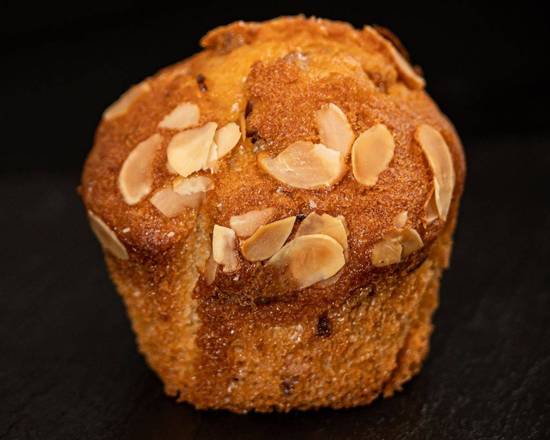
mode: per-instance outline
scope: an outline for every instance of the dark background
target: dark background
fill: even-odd
[[[548,98],[548,62],[549,28],[545,12],[534,2],[479,4],[475,2],[333,2],[260,2],[243,4],[201,1],[191,3],[75,2],[68,4],[5,2],[1,5],[0,117],[0,230],[3,234],[0,255],[0,438],[20,439],[205,438],[480,439],[550,439],[550,140]],[[131,84],[199,50],[198,41],[210,28],[239,19],[256,20],[298,13],[348,21],[357,26],[370,22],[390,27],[407,46],[413,58],[424,70],[429,92],[455,124],[464,142],[469,169],[451,268],[444,277],[431,354],[420,374],[396,397],[352,410],[239,416],[224,412],[198,412],[163,396],[161,384],[137,353],[124,309],[108,279],[97,244],[90,233],[76,191],[81,167],[103,109]]]

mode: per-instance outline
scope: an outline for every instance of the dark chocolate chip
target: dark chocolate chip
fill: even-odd
[[[200,73],[196,76],[196,80],[200,91],[204,93],[205,92],[207,92],[208,88],[205,81],[206,81],[206,79],[203,74],[200,74]]]
[[[274,297],[259,297],[254,300],[255,304],[258,306],[266,305],[271,304],[277,301],[277,297],[273,296]]]
[[[292,377],[282,381],[280,384],[280,388],[283,395],[288,396],[292,394],[294,390],[294,386],[297,382],[297,378],[296,377]]]
[[[247,101],[247,103],[245,109],[245,117],[248,117],[251,112],[252,112],[253,108],[253,103],[251,101]]]
[[[322,337],[329,337],[331,334],[331,324],[326,312],[320,316],[318,320],[316,332],[317,336]]]

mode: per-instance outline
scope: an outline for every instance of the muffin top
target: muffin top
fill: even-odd
[[[120,265],[150,261],[158,263],[175,250],[192,253],[193,243],[206,243],[211,255],[197,260],[202,284],[212,289],[249,296],[256,300],[297,291],[334,293],[364,286],[375,276],[387,276],[420,264],[434,241],[454,214],[462,188],[465,168],[461,144],[453,128],[424,90],[425,82],[419,72],[409,64],[397,40],[386,30],[368,26],[359,31],[344,23],[293,16],[260,23],[234,23],[211,31],[200,41],[205,50],[135,85],[105,111],[84,169],[80,188],[93,228],[110,257]]]

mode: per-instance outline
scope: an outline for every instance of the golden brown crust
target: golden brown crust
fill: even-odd
[[[213,30],[200,41],[206,50],[145,80],[148,85],[120,117],[102,120],[82,176],[82,194],[86,207],[108,224],[128,251],[128,262],[106,255],[109,270],[128,307],[142,352],[164,381],[167,392],[202,407],[221,407],[237,411],[303,408],[323,406],[344,407],[368,402],[381,393],[389,395],[418,370],[427,348],[440,273],[445,264],[437,254],[449,252],[450,239],[463,186],[465,167],[461,144],[451,124],[422,89],[413,87],[370,31],[359,31],[344,23],[293,16],[262,23],[239,22]],[[349,231],[347,261],[335,282],[291,292],[262,262],[252,263],[240,258],[239,270],[228,274],[219,270],[213,283],[208,285],[200,274],[208,258],[213,224],[229,227],[229,219],[252,210],[275,207],[275,220],[290,216],[302,217],[313,211],[344,217]],[[188,209],[174,218],[165,217],[145,198],[135,205],[127,205],[117,187],[118,172],[134,146],[158,132],[163,138],[154,160],[152,193],[171,184],[174,177],[167,168],[166,146],[177,131],[157,127],[160,121],[181,102],[194,102],[200,109],[199,125],[212,121],[220,126],[233,121],[246,127],[246,140],[220,161],[217,173],[198,172],[214,179],[214,189],[208,192],[200,209]],[[393,134],[395,149],[390,166],[379,175],[375,187],[360,186],[349,170],[340,182],[328,188],[312,190],[292,188],[277,181],[256,164],[259,151],[274,156],[295,141],[320,142],[314,113],[325,104],[334,103],[344,112],[356,135],[381,122]],[[456,179],[448,221],[424,222],[424,207],[433,191],[433,174],[419,144],[414,139],[414,130],[421,124],[428,124],[441,132],[451,151]],[[372,246],[393,228],[394,217],[407,210],[407,225],[419,232],[425,247],[396,264],[380,268],[372,266]],[[355,342],[362,334],[370,337]]]

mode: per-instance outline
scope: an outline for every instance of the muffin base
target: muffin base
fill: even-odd
[[[400,390],[405,382],[418,373],[429,349],[429,339],[432,329],[431,317],[438,303],[439,283],[442,271],[448,264],[454,220],[450,219],[444,232],[433,244],[423,262],[414,261],[402,272],[389,276],[349,293],[342,304],[332,307],[324,313],[304,314],[295,323],[279,325],[255,319],[247,319],[229,330],[221,323],[212,323],[201,310],[212,303],[201,300],[193,293],[199,276],[195,265],[206,258],[208,250],[197,236],[193,242],[196,250],[184,254],[176,251],[170,256],[172,273],[184,274],[183,277],[172,277],[138,262],[122,271],[117,260],[108,257],[107,262],[114,281],[126,304],[140,349],[149,364],[163,380],[166,393],[201,409],[212,408],[229,410],[240,413],[254,410],[259,412],[301,410],[323,407],[342,408],[368,404],[380,395],[388,397]],[[225,328],[226,337],[220,336],[219,328]],[[187,255],[178,262],[177,255]],[[249,307],[236,304],[227,307]]]

